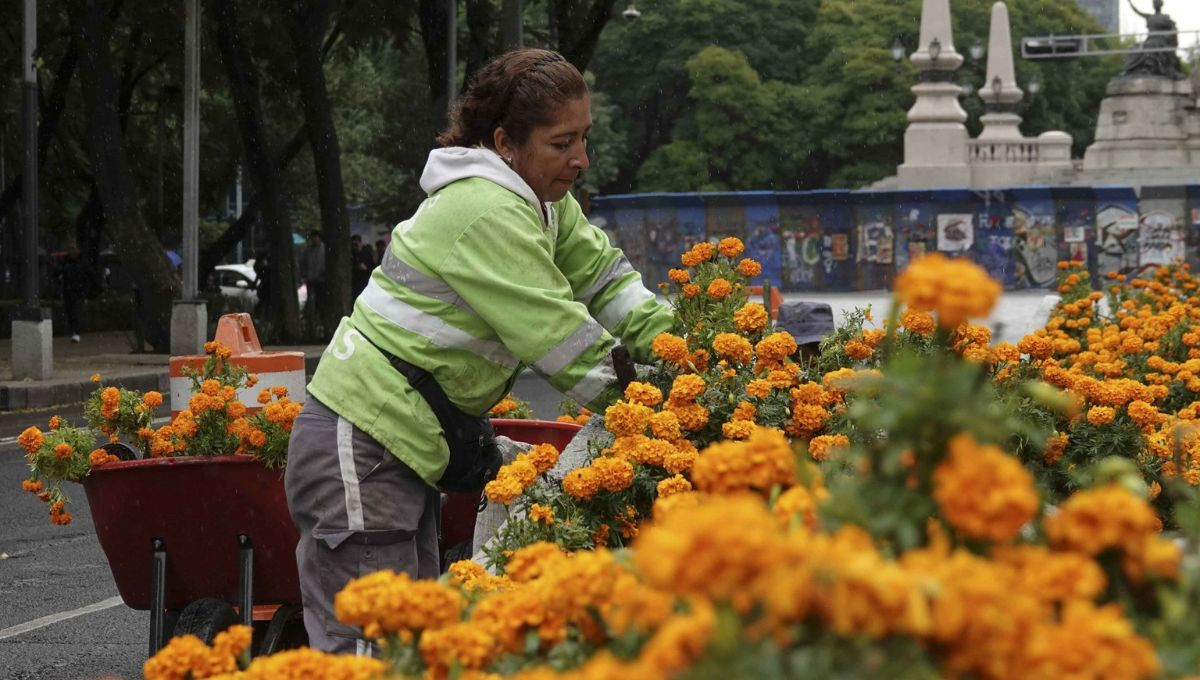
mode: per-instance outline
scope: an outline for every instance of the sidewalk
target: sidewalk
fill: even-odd
[[[169,356],[165,354],[133,354],[129,333],[116,331],[84,334],[80,343],[71,343],[67,337],[53,337],[53,370],[51,379],[43,381],[13,381],[11,361],[12,354],[11,339],[0,339],[0,412],[49,407],[83,402],[95,389],[90,377],[99,372],[106,384],[137,390],[157,390],[169,394]],[[312,373],[325,345],[301,346],[267,346],[263,351],[300,351],[305,353],[306,373]]]

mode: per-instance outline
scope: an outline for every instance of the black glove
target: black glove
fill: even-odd
[[[612,350],[611,355],[619,386],[623,392],[629,384],[637,379],[636,370],[635,365],[626,347],[622,345],[618,345]]]

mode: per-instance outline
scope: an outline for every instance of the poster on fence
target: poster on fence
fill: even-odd
[[[959,253],[969,251],[974,243],[974,233],[973,216],[969,214],[940,214],[937,218],[937,245],[940,252]]]

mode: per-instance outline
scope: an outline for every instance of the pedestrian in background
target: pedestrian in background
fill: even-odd
[[[254,311],[255,320],[265,320],[270,318],[272,307],[270,282],[271,272],[271,263],[269,251],[264,249],[257,252],[254,260],[255,286],[257,300]]]
[[[320,322],[319,317],[322,306],[326,267],[325,250],[320,230],[314,230],[310,234],[308,243],[301,257],[301,270],[304,282],[307,288],[307,300],[305,310],[305,320],[310,337],[317,337],[320,333]]]
[[[383,239],[376,240],[374,245],[375,251],[375,266],[381,265],[387,248],[387,242]]]
[[[352,292],[355,299],[364,290],[376,265],[374,253],[370,248],[363,248],[362,237],[356,234],[351,237]]]

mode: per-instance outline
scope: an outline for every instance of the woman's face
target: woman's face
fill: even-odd
[[[589,98],[586,94],[562,104],[552,124],[534,128],[524,144],[515,144],[500,127],[496,132],[496,150],[502,157],[512,159],[511,166],[533,190],[541,202],[555,202],[563,198],[581,173],[590,166],[587,153],[587,141],[592,123]]]

